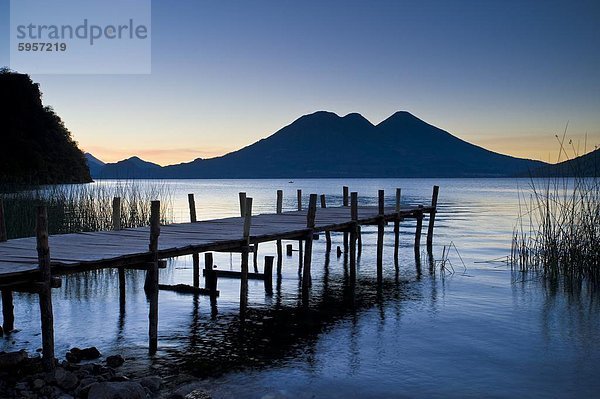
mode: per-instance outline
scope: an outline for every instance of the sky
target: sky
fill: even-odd
[[[268,136],[303,115],[324,109],[342,116],[356,111],[375,124],[402,109],[465,140],[500,153],[552,162],[557,162],[559,145],[555,135],[562,135],[568,124],[567,136],[573,143],[570,153],[589,151],[600,144],[600,1],[352,1],[253,1],[152,0],[152,73],[144,75],[32,75],[33,80],[40,83],[45,105],[53,106],[82,148],[108,163],[135,155],[163,165],[222,155]],[[9,1],[0,0],[0,66],[10,66]]]

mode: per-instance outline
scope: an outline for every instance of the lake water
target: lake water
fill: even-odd
[[[63,287],[53,291],[57,356],[63,357],[69,347],[97,346],[104,355],[122,353],[127,357],[126,370],[138,374],[158,373],[172,386],[192,378],[204,385],[217,398],[342,398],[595,397],[600,389],[600,315],[597,296],[549,289],[540,280],[513,273],[506,262],[519,209],[518,190],[527,189],[528,180],[502,179],[360,179],[350,180],[324,179],[316,180],[199,180],[162,182],[172,193],[174,219],[188,221],[187,193],[195,192],[199,220],[239,214],[237,193],[242,190],[254,198],[254,213],[274,212],[276,189],[284,189],[284,209],[295,209],[297,188],[305,193],[326,193],[329,205],[341,204],[342,184],[359,193],[359,203],[376,205],[377,189],[385,188],[391,206],[396,186],[402,188],[404,204],[429,203],[433,184],[441,186],[432,261],[423,252],[418,260],[413,250],[414,221],[402,222],[399,270],[394,267],[392,225],[386,229],[384,256],[384,288],[376,290],[376,227],[363,227],[363,243],[355,292],[351,293],[344,257],[325,256],[325,239],[314,241],[312,298],[308,308],[301,307],[297,252],[283,259],[283,276],[272,298],[265,295],[262,282],[249,281],[249,320],[243,324],[239,322],[239,280],[219,278],[218,312],[211,308],[208,298],[160,291],[159,352],[153,359],[147,356],[147,304],[143,289],[144,272],[127,271],[127,303],[120,309],[116,271],[103,271],[63,277]],[[20,331],[0,340],[0,350],[26,349],[33,352],[40,347],[38,302],[35,296],[19,293],[15,298],[16,326]],[[192,283],[192,257],[174,258],[160,274],[161,283]],[[214,260],[220,269],[239,270],[239,254],[217,253]],[[447,270],[440,270],[443,248],[452,245]],[[274,244],[260,245],[260,266],[264,255],[275,255]],[[333,248],[341,244],[342,234],[333,234]]]

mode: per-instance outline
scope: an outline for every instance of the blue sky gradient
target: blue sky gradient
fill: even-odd
[[[582,148],[586,133],[588,151],[600,143],[600,2],[596,1],[371,1],[303,1],[211,2],[195,0],[152,1],[152,75],[32,75],[42,86],[45,103],[54,107],[84,149],[109,162],[135,154],[163,165],[223,154],[267,136],[304,114],[324,109],[342,115],[357,111],[376,124],[398,110],[405,110],[466,140],[503,153],[556,162],[558,146],[554,135],[562,132],[569,121],[568,135]],[[0,0],[0,65],[9,65],[9,1]]]

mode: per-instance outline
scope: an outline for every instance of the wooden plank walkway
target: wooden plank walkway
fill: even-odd
[[[67,234],[50,236],[49,241],[52,268],[59,272],[71,272],[100,267],[114,267],[149,260],[151,255],[148,249],[150,227],[142,227],[111,231]],[[243,229],[244,217],[231,217],[197,222],[165,225],[161,227],[158,249],[159,258],[166,258],[201,252],[235,250],[244,245]],[[276,240],[302,238],[309,230],[307,226],[307,210],[286,212],[279,214],[264,214],[251,217],[250,244]],[[35,237],[12,240],[0,243],[0,284],[5,280],[12,280],[19,275],[38,272],[38,257]],[[314,232],[337,231],[346,229],[353,225],[350,207],[317,209]],[[433,207],[403,207],[398,214],[394,208],[386,208],[384,214],[386,220],[391,221],[397,218],[414,218],[418,212],[430,213]],[[358,224],[363,225],[376,223],[379,218],[378,207],[358,207]]]

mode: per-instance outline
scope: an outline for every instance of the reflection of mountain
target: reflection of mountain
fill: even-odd
[[[468,143],[419,119],[407,112],[398,112],[376,126],[360,115],[355,113],[341,117],[333,113],[320,111],[300,118],[267,138],[234,152],[211,159],[198,159],[191,162],[163,167],[155,167],[138,170],[127,165],[108,164],[97,177],[208,178],[277,178],[300,177],[495,177],[515,175],[542,166],[542,162],[516,158],[499,154]]]
[[[92,181],[84,156],[59,116],[49,107],[43,107],[42,96],[38,85],[32,82],[28,75],[9,72],[0,69],[0,183],[48,184],[55,183],[75,183]]]

